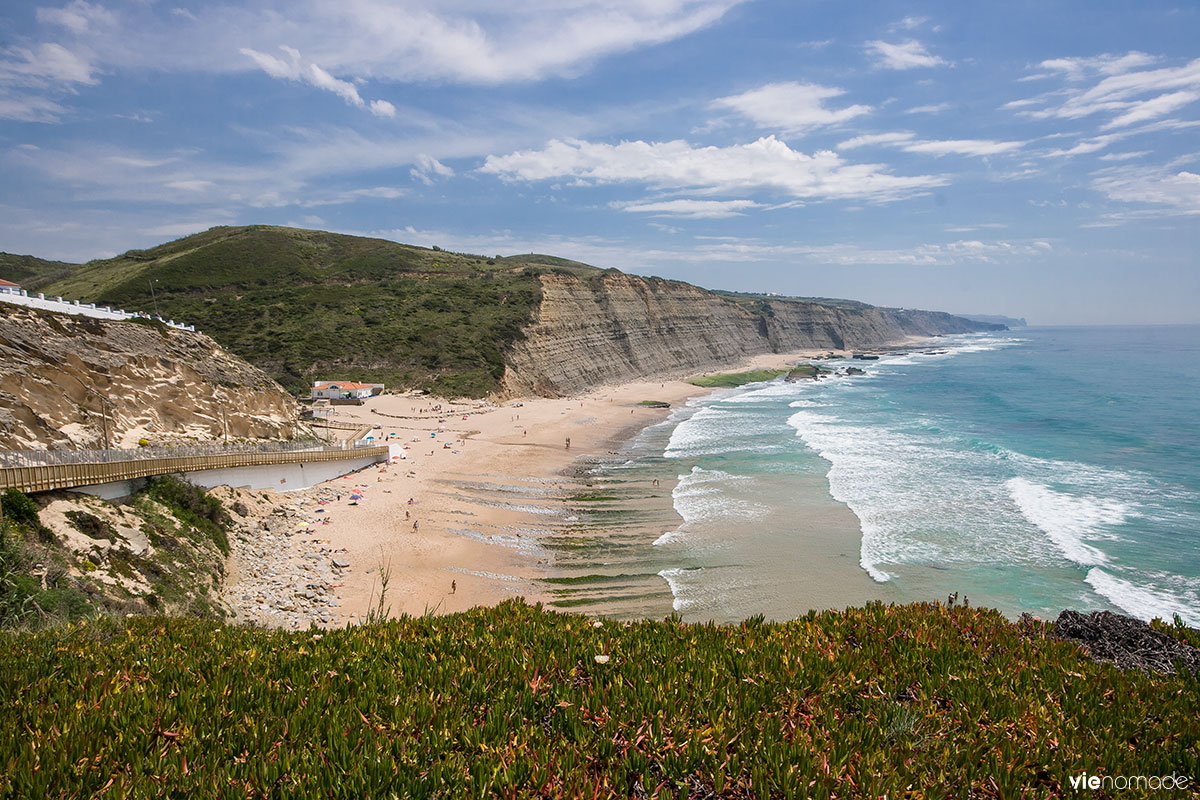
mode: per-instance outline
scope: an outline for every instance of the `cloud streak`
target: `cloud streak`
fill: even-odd
[[[374,115],[384,117],[395,117],[395,108],[391,103],[381,100],[366,102],[353,84],[335,77],[315,63],[305,62],[297,49],[284,45],[279,47],[287,57],[281,58],[257,51],[250,48],[241,48],[240,52],[249,58],[268,75],[274,78],[303,83],[335,94],[352,106],[369,110]]]
[[[914,40],[897,43],[890,43],[879,40],[865,42],[866,51],[875,57],[877,66],[892,70],[904,70],[949,65],[949,62],[928,52],[924,44]]]
[[[723,147],[696,147],[682,140],[664,142],[626,141],[615,145],[577,140],[552,140],[544,148],[488,157],[480,171],[508,181],[533,181],[571,179],[580,184],[638,183],[657,189],[690,190],[705,194],[746,195],[766,192],[796,199],[822,200],[855,198],[882,203],[910,197],[947,182],[944,177],[931,175],[896,176],[877,164],[850,164],[833,151],[819,151],[811,155],[794,150],[772,135],[750,143]]]

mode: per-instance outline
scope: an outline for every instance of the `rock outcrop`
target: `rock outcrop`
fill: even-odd
[[[106,426],[112,447],[131,447],[144,438],[155,444],[191,439],[246,438],[292,438],[298,409],[294,400],[260,370],[227,353],[206,336],[167,328],[160,324],[111,321],[36,311],[0,302],[0,449],[104,447]]]
[[[531,325],[507,353],[506,394],[574,394],[601,384],[651,377],[670,377],[730,366],[757,354],[811,349],[862,349],[898,343],[910,337],[1004,329],[938,312],[880,308],[858,303],[827,303],[784,298],[760,302],[756,311],[716,294],[685,283],[608,272],[586,280],[560,273],[541,276],[542,300]]]

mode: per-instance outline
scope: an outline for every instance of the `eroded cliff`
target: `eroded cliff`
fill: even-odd
[[[863,349],[899,343],[910,337],[1000,329],[1004,326],[976,323],[944,313],[881,308],[858,303],[826,303],[786,298],[763,300],[748,306],[685,283],[610,272],[587,279],[559,273],[541,276],[542,301],[524,335],[507,353],[506,394],[570,394],[608,383],[651,377],[675,377],[711,369],[730,367],[752,355],[808,349]]]
[[[112,447],[131,447],[144,438],[156,444],[188,439],[249,438],[292,438],[297,415],[295,401],[260,370],[224,351],[205,335],[174,330],[161,325],[111,321],[34,311],[0,302],[0,449],[103,447],[105,424]]]

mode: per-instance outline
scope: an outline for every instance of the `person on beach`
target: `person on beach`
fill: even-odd
[[[571,445],[571,441],[569,437],[566,437],[565,442],[565,450],[569,450]]]
[[[416,531],[419,529],[419,521],[415,520],[413,522],[413,530]]]
[[[451,590],[451,594],[457,593],[456,592],[456,580],[452,580]]]

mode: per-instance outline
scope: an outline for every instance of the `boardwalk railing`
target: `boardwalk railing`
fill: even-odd
[[[277,442],[261,444],[204,445],[164,448],[142,448],[131,450],[0,451],[0,489],[13,488],[26,492],[46,491],[147,477],[155,475],[212,469],[292,463],[305,463],[366,458],[387,459],[389,448],[360,440],[327,446],[316,442]]]

